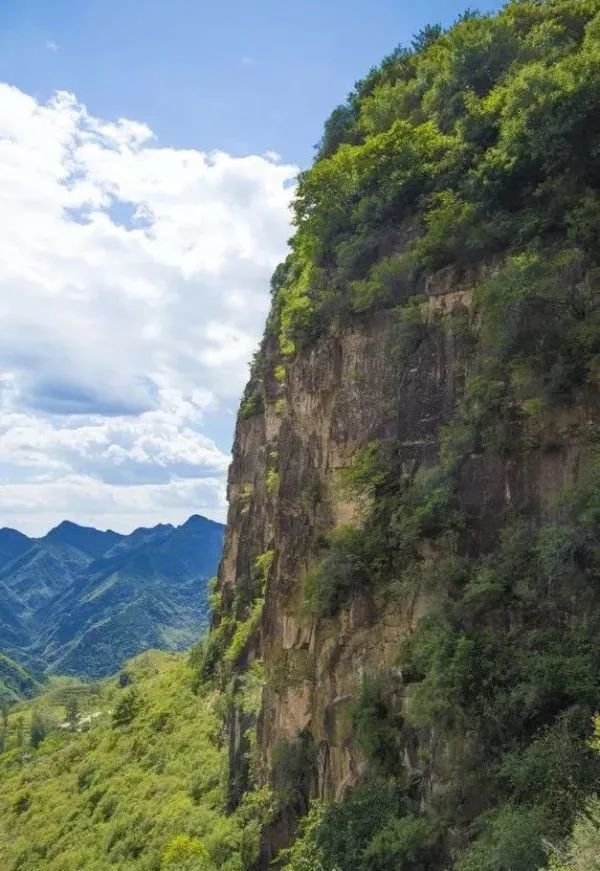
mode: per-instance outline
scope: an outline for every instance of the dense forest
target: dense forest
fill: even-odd
[[[232,816],[223,814],[226,749],[221,737],[222,704],[218,692],[192,692],[193,673],[184,656],[151,650],[124,664],[119,675],[96,684],[82,683],[73,678],[52,678],[48,687],[34,700],[2,708],[0,724],[0,851],[3,869],[71,871],[137,868],[204,871],[247,868],[256,859],[260,821],[268,815],[270,798],[266,789],[255,793]]]
[[[513,0],[494,16],[467,12],[447,31],[430,25],[372,69],[328,119],[313,165],[299,179],[290,254],[273,276],[271,311],[240,410],[230,482],[230,515],[222,565],[211,595],[212,627],[186,660],[167,654],[132,663],[84,706],[104,713],[87,730],[65,729],[31,700],[5,714],[0,772],[0,848],[9,869],[259,869],[284,866],[291,871],[593,871],[600,868],[600,559],[600,357],[600,0]],[[317,418],[322,406],[331,411],[330,431],[312,439],[304,421]],[[390,389],[391,412],[365,373],[375,366]],[[401,437],[415,406],[420,409],[418,437]],[[354,441],[343,431],[347,420],[368,421]],[[353,369],[343,369],[345,348],[351,346]]]

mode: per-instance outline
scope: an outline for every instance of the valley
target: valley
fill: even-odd
[[[216,572],[223,538],[223,526],[196,514],[179,527],[166,524],[121,535],[111,531],[104,532],[65,521],[42,538],[32,540],[11,529],[0,529],[0,652],[39,675],[56,674],[98,677],[116,671],[124,660],[150,647],[179,650],[191,647],[208,623],[208,581]]]

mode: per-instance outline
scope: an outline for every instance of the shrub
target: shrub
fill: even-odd
[[[283,857],[288,861],[285,867],[291,871],[323,871],[333,869],[355,869],[359,871],[369,871],[372,867],[370,858],[365,852],[375,836],[404,811],[404,799],[391,783],[381,778],[370,778],[352,790],[342,803],[336,804],[313,803],[306,819],[302,825],[302,835],[289,851],[284,851]]]
[[[404,364],[416,352],[425,338],[427,331],[423,301],[418,297],[414,297],[397,309],[397,321],[395,341],[395,352],[399,360]]]
[[[242,400],[240,407],[240,415],[243,420],[246,420],[263,413],[264,409],[264,401],[262,393],[257,388],[253,392],[247,393]]]
[[[402,720],[393,714],[385,697],[385,692],[382,679],[368,674],[361,682],[358,695],[351,712],[352,724],[357,741],[373,770],[386,774],[394,774],[399,777],[402,773]]]
[[[18,815],[25,813],[29,809],[31,802],[31,796],[30,792],[26,790],[23,790],[14,795],[11,805],[13,812]]]
[[[141,700],[135,688],[130,688],[124,692],[117,702],[113,711],[112,718],[113,727],[119,727],[131,724],[139,711],[141,706]]]
[[[302,731],[295,740],[282,740],[273,748],[270,776],[272,786],[281,804],[294,808],[298,812],[305,812],[307,808],[307,801],[314,775],[313,771],[316,759],[316,751],[311,734],[307,731]]]
[[[37,748],[45,738],[48,732],[47,725],[41,711],[35,710],[32,715],[30,725],[30,743],[33,748]]]
[[[161,868],[168,869],[177,869],[177,871],[211,871],[217,871],[209,858],[208,852],[202,841],[186,834],[180,834],[171,838],[162,855]]]
[[[276,469],[272,468],[267,470],[266,475],[265,481],[267,493],[272,497],[276,495],[278,491],[280,482],[279,473]]]
[[[367,586],[369,581],[368,564],[364,535],[362,531],[352,527],[345,527],[329,534],[327,538],[327,554],[308,578],[306,588],[306,597],[311,608],[318,616],[331,616],[335,614],[351,593]]]
[[[375,306],[384,307],[398,304],[414,292],[415,288],[414,276],[411,262],[404,255],[394,255],[377,262],[371,269],[367,278],[352,283],[350,304],[353,311],[358,312],[363,312]]]
[[[539,374],[549,397],[568,397],[572,390],[586,381],[589,355],[600,349],[600,332],[597,321],[599,306],[593,286],[583,280],[581,253],[573,249],[564,249],[550,256],[534,251],[515,256],[481,287],[478,298],[485,338],[500,361],[514,365],[525,361]]]
[[[553,835],[553,823],[545,808],[504,805],[480,816],[475,827],[476,836],[473,842],[456,864],[457,871],[531,871],[541,866],[545,856],[544,841]]]
[[[225,653],[225,660],[230,664],[236,664],[244,652],[248,644],[259,629],[264,605],[264,600],[262,597],[255,600],[246,619],[242,621],[236,621],[232,639]]]
[[[425,819],[408,816],[393,821],[376,833],[367,846],[363,855],[363,866],[374,871],[429,871],[436,859],[438,835],[437,828]]]
[[[587,804],[584,811],[577,818],[570,837],[564,846],[553,846],[550,861],[545,871],[600,871],[600,800],[593,798]]]
[[[269,549],[258,556],[255,561],[254,567],[261,592],[264,592],[264,589],[268,581],[275,557],[275,552],[273,549]]]

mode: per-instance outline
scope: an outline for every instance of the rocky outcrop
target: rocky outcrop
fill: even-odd
[[[308,794],[338,801],[359,779],[365,765],[351,731],[349,711],[362,675],[378,668],[392,674],[401,708],[402,672],[398,657],[401,644],[428,608],[427,594],[411,594],[390,602],[365,589],[334,617],[317,619],[304,606],[304,585],[318,556],[324,532],[356,521],[361,512],[342,485],[341,474],[358,450],[373,439],[393,439],[398,446],[403,474],[437,463],[439,428],[451,419],[460,400],[467,371],[473,362],[468,338],[472,290],[482,273],[463,276],[448,268],[425,281],[421,306],[425,316],[425,331],[410,355],[400,353],[398,316],[394,310],[382,311],[330,330],[287,362],[284,380],[274,377],[275,355],[267,340],[262,349],[261,377],[255,376],[247,391],[262,396],[262,411],[238,420],[228,488],[229,516],[219,583],[224,598],[249,585],[255,560],[263,551],[274,550],[275,558],[266,589],[261,627],[245,658],[262,657],[266,679],[258,725],[258,749],[267,770],[272,769],[278,746],[308,737],[312,748]],[[581,404],[577,409],[553,414],[530,436],[522,422],[504,420],[505,437],[523,445],[518,457],[483,450],[469,457],[461,473],[460,500],[468,521],[465,548],[475,554],[491,546],[506,515],[523,507],[550,515],[559,510],[554,496],[575,477],[582,447],[581,431],[589,424],[589,411]],[[406,734],[405,763],[425,802],[444,786],[444,769],[458,749],[435,741],[431,735],[416,732]],[[231,715],[231,761],[234,774],[233,804],[243,792],[244,750],[238,712]],[[264,867],[290,838],[296,818],[277,819],[264,844]]]

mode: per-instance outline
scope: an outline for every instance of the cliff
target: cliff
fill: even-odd
[[[213,623],[202,666],[204,676],[214,675],[229,692],[230,807],[254,784],[268,783],[277,797],[275,813],[264,830],[260,867],[265,867],[296,837],[298,821],[316,799],[302,843],[311,843],[321,863],[291,867],[535,869],[544,861],[544,840],[563,838],[599,773],[587,741],[600,700],[598,557],[598,336],[597,157],[599,134],[589,64],[598,51],[598,4],[512,3],[496,17],[467,16],[447,33],[431,28],[372,72],[331,117],[314,167],[300,179],[292,254],[274,277],[272,311],[238,418],[228,489],[229,513]],[[551,55],[539,47],[552,30]]]

